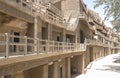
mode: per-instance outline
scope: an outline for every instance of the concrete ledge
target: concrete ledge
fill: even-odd
[[[14,73],[18,71],[21,71],[29,69],[35,67],[46,64],[51,62],[56,61],[60,59],[73,56],[80,55],[85,52],[67,52],[65,53],[54,53],[42,54],[34,55],[24,56],[11,58],[5,59],[1,59],[0,62],[0,76],[1,76]]]
[[[0,1],[0,12],[4,13],[9,15],[20,19],[28,22],[33,23],[34,21],[34,17],[33,16],[26,13],[17,8],[12,6],[8,4],[3,1]]]

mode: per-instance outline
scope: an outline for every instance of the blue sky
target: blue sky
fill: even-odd
[[[97,14],[98,12],[100,16],[103,20],[105,16],[104,14],[104,11],[103,6],[97,7],[99,8],[94,9],[94,2],[92,2],[96,0],[82,0],[86,3],[84,4],[87,4],[87,7],[97,12]],[[112,27],[112,26],[109,21],[110,20],[106,21],[105,20],[105,25],[108,27]]]

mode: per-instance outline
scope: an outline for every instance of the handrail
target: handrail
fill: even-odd
[[[56,7],[51,3],[49,3],[45,6],[49,8],[47,9],[49,9],[57,15],[61,17],[63,17],[62,11]]]
[[[67,28],[67,30],[74,31],[75,30],[77,25],[78,25],[79,20],[79,16],[82,14],[79,15],[75,23],[74,24],[68,23],[66,22],[64,18],[58,15],[56,15],[48,10],[47,11],[48,6],[47,8],[46,6],[39,3],[40,4],[37,4],[33,2],[29,1],[30,2],[27,2],[23,0],[17,0],[19,1],[15,0],[10,0],[12,1],[5,0],[5,2],[12,5],[13,6],[14,6],[13,3],[16,3],[15,8],[17,6],[18,7],[22,10],[23,10],[29,13],[30,14],[35,15],[33,14],[37,13],[37,15],[41,17],[41,19],[48,22],[56,25],[63,28]],[[55,10],[55,7],[53,5],[49,4],[53,7],[54,7]],[[56,10],[56,11],[60,12],[61,15],[61,11]],[[25,9],[27,10],[24,10]]]
[[[86,39],[86,45],[96,45],[103,46],[103,43],[101,41],[89,39]]]
[[[71,43],[63,42],[52,41],[39,39],[32,38],[25,36],[17,36],[11,35],[8,33],[4,33],[6,34],[0,34],[0,57],[4,57],[7,58],[11,56],[16,56],[21,55],[25,56],[23,55],[36,54],[51,53],[59,53],[70,52],[85,51],[85,49],[86,51],[85,44],[83,44],[77,43],[77,45],[76,47],[76,43]]]

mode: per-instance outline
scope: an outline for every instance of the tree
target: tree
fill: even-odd
[[[113,20],[115,21],[111,21],[111,22],[113,26],[113,30],[117,31],[115,32],[120,32],[120,20]]]
[[[95,3],[94,8],[96,8],[102,5],[104,6],[105,14],[106,15],[105,20],[107,20],[111,17],[115,18],[114,19],[111,23],[112,23],[114,27],[112,28],[115,30],[117,31],[115,32],[120,32],[120,0],[95,0],[94,3]]]
[[[104,6],[104,7],[106,18],[107,20],[110,16],[111,17],[115,18],[113,19],[116,20],[120,19],[120,0],[95,0],[94,3],[95,3],[94,8],[96,8],[102,5]]]

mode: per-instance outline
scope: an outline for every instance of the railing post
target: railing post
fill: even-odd
[[[46,40],[46,53],[48,53],[49,49],[49,42],[50,41]]]
[[[32,14],[33,9],[32,2],[30,2],[30,8]]]
[[[60,53],[60,43],[58,41],[58,50]]]
[[[64,53],[64,49],[65,45],[64,47],[64,42],[62,42],[62,49]]]
[[[23,0],[21,0],[20,6],[22,10],[23,7]]]
[[[70,43],[70,50],[72,53],[72,43]]]
[[[25,54],[23,55],[27,55],[27,36],[24,36],[25,40]]]
[[[9,33],[5,33],[6,37],[6,50],[5,57],[8,58],[9,56],[9,48],[10,38],[10,34]]]
[[[38,37],[37,39],[37,54],[41,53],[40,52],[40,41]]]
[[[67,41],[67,52],[69,52],[69,43]]]
[[[53,40],[53,53],[55,49],[55,42]]]
[[[87,39],[85,37],[84,47],[85,51],[87,47]]]

